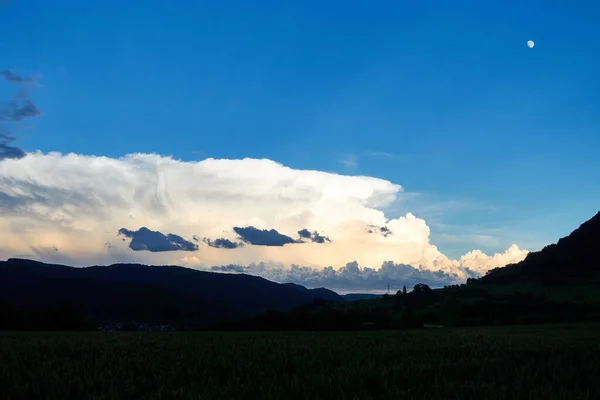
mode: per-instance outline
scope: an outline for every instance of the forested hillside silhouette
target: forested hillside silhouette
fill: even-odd
[[[217,321],[251,316],[268,310],[285,311],[319,298],[334,302],[344,301],[338,294],[326,289],[308,289],[299,285],[278,284],[259,277],[241,274],[229,274],[208,272],[173,266],[148,266],[136,264],[121,264],[76,268],[20,259],[10,259],[0,263],[0,300],[5,330],[10,326],[30,328],[37,315],[47,315],[60,312],[78,320],[82,326],[101,323],[132,322],[175,325],[180,328],[200,328]],[[57,325],[45,324],[49,329]]]

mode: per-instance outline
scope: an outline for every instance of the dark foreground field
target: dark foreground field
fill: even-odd
[[[600,399],[600,387],[596,382],[600,374],[600,325],[457,329],[450,333],[440,329],[406,332],[282,333],[0,333],[0,399],[6,399],[354,399],[410,398],[415,399]]]

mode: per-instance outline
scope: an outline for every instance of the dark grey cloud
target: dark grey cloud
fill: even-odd
[[[164,252],[165,251],[193,251],[198,250],[198,245],[184,239],[180,236],[173,234],[169,234],[165,235],[160,232],[150,230],[145,227],[143,227],[136,231],[133,231],[123,228],[118,231],[118,234],[126,237],[132,239],[129,245],[130,249],[137,251]]]
[[[17,147],[11,146],[0,142],[0,160],[7,159],[19,159],[24,157],[25,156],[25,152],[19,148]]]
[[[392,231],[388,228],[384,226],[382,227],[380,227],[380,231],[383,235],[385,237],[392,234]]]
[[[328,237],[321,235],[319,233],[315,231],[312,236],[311,239],[313,242],[317,243],[322,244],[326,242],[331,242],[331,239]]]
[[[281,234],[274,229],[268,230],[264,229],[264,230],[259,229],[252,226],[246,227],[234,227],[233,229],[243,242],[254,245],[267,246],[282,246],[286,244],[301,243],[300,241],[295,240],[288,236]]]
[[[12,72],[8,70],[2,70],[4,71],[0,71],[0,76],[1,76],[7,81],[13,83],[24,83],[28,84],[33,83],[37,80],[33,77],[23,77]]]
[[[7,134],[0,133],[0,161],[4,159],[17,159],[21,158],[25,156],[25,152],[19,148],[9,144],[15,140],[15,139]]]
[[[244,243],[240,242],[234,242],[224,238],[219,238],[214,240],[214,241],[208,238],[204,238],[203,241],[205,243],[210,247],[227,249],[234,249],[245,246],[244,245]]]
[[[0,108],[0,120],[11,122],[18,122],[22,121],[27,118],[33,118],[41,115],[41,113],[37,106],[28,99],[22,101],[14,100],[9,101],[6,105]]]
[[[25,156],[25,152],[21,149],[11,144],[16,139],[13,133],[18,124],[26,119],[38,117],[42,114],[39,109],[30,99],[30,92],[27,88],[17,92],[10,101],[0,103],[0,161],[4,159],[17,159]],[[35,82],[35,78],[30,78],[22,77],[8,70],[0,71],[0,77],[11,83],[28,84]]]
[[[375,233],[380,234],[385,237],[386,237],[393,234],[393,233],[388,227],[384,226],[378,227],[380,226],[373,225],[369,225],[368,228],[367,232],[372,234]]]
[[[332,267],[327,267],[323,269],[316,269],[309,267],[293,265],[289,268],[269,266],[262,263],[245,266],[235,265],[217,266],[211,267],[212,271],[250,274],[260,276],[270,280],[282,283],[296,283],[311,288],[325,287],[336,291],[385,291],[389,285],[392,289],[399,290],[404,285],[410,288],[419,283],[423,283],[435,288],[457,283],[461,281],[458,275],[444,272],[416,268],[409,265],[384,262],[379,269],[367,268],[360,268],[357,262],[351,262],[337,270]]]
[[[310,239],[312,234],[311,233],[308,229],[303,229],[299,231],[298,232],[299,236],[302,238],[306,239]]]
[[[307,229],[306,228],[299,231],[298,232],[299,237],[300,235],[301,240],[304,239],[310,240],[315,243],[319,243],[322,244],[326,242],[331,242],[331,240],[326,236],[320,234],[316,231],[312,232],[312,233]]]

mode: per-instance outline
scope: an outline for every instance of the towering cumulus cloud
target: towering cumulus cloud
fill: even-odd
[[[27,256],[77,265],[123,261],[157,264],[175,264],[234,272],[245,271],[278,280],[291,280],[318,285],[371,287],[372,282],[393,279],[397,281],[425,280],[440,284],[459,281],[501,265],[523,259],[527,252],[513,246],[506,253],[488,256],[475,249],[458,260],[447,259],[430,241],[430,230],[425,221],[410,214],[390,220],[381,210],[397,200],[402,187],[386,180],[361,176],[346,176],[310,170],[295,170],[266,159],[221,160],[209,159],[197,162],[184,162],[151,154],[133,154],[120,159],[74,155],[30,153],[26,157],[0,160],[0,257]]]

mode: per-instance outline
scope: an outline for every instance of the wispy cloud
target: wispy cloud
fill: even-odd
[[[27,99],[23,101],[18,101],[14,100],[10,101],[0,108],[0,121],[17,122],[23,121],[25,119],[30,118],[34,118],[42,114],[41,113],[37,106]]]
[[[338,159],[338,162],[347,168],[353,169],[357,167],[358,167],[359,163],[358,157],[354,155],[350,154]]]
[[[463,246],[470,245],[468,246],[486,247],[484,248],[493,247],[497,247],[501,245],[500,240],[496,237],[492,235],[482,234],[452,234],[445,233],[436,235],[436,244],[459,245]]]
[[[409,161],[410,157],[406,155],[402,154],[397,154],[389,152],[377,151],[367,151],[366,153],[365,151],[365,156],[373,158],[384,159],[396,161]]]
[[[12,72],[13,71],[7,70],[2,70],[4,71],[0,71],[0,76],[1,76],[7,81],[13,83],[32,83],[36,82],[37,77],[36,76],[30,77],[24,77]]]
[[[410,211],[416,215],[427,220],[433,225],[442,229],[453,226],[445,221],[455,219],[459,216],[469,216],[475,213],[483,213],[489,216],[497,213],[503,209],[499,206],[489,202],[476,199],[467,199],[463,198],[459,199],[441,199],[439,195],[433,196],[425,193],[413,192],[404,192],[397,195],[397,200],[386,207],[386,212],[395,215],[403,214]],[[463,223],[462,227],[467,227]]]
[[[24,120],[40,116],[41,112],[37,106],[30,100],[30,92],[27,88],[17,91],[9,101],[0,104],[0,161],[4,159],[10,159],[21,158],[25,156],[25,152],[12,144],[16,139],[15,133],[19,126]],[[8,70],[0,71],[0,77],[11,84],[22,85],[26,85],[29,87],[37,81],[37,77],[24,77]]]

